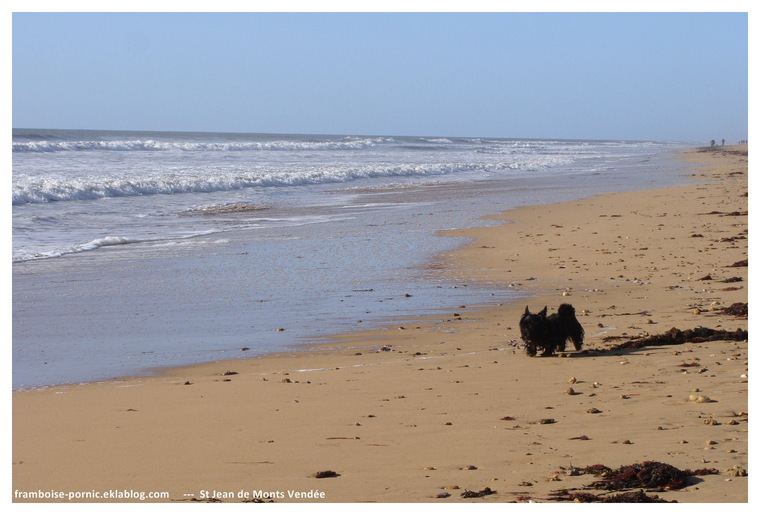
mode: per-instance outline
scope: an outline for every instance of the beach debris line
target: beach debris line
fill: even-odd
[[[628,341],[613,346],[610,350],[634,350],[645,346],[664,345],[675,345],[687,343],[701,343],[709,341],[723,340],[732,341],[742,341],[748,339],[748,331],[741,329],[735,331],[719,330],[701,327],[691,329],[681,330],[674,327],[665,333],[658,334],[645,337],[627,337]],[[604,341],[617,340],[623,338],[617,336],[604,337]]]

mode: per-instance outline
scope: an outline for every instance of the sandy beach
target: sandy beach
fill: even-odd
[[[657,461],[691,473],[679,488],[645,489],[649,496],[682,503],[748,503],[748,343],[745,339],[637,346],[628,343],[675,329],[748,330],[748,318],[731,305],[748,303],[748,158],[746,146],[696,150],[678,155],[693,178],[687,185],[650,191],[608,194],[580,201],[515,209],[493,217],[504,224],[441,234],[473,238],[469,245],[429,263],[462,282],[510,284],[533,295],[524,303],[495,305],[485,298],[479,306],[452,306],[450,311],[426,318],[398,320],[383,330],[337,335],[313,350],[168,370],[157,376],[13,392],[12,501],[141,501],[192,503],[198,501],[243,502],[260,498],[277,502],[385,502],[434,503],[573,502],[581,492],[606,497],[621,493],[589,486],[605,478],[585,469],[599,464],[612,468]],[[573,304],[586,334],[584,349],[553,357],[528,357],[523,350],[518,323],[527,303],[533,313],[546,306],[553,313],[561,303]]]

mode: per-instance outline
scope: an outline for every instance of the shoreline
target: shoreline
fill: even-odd
[[[483,502],[546,501],[550,491],[588,483],[594,478],[562,474],[562,467],[603,463],[613,466],[654,458],[685,468],[698,469],[702,461],[747,469],[747,424],[738,413],[747,412],[746,382],[736,382],[746,370],[747,342],[663,346],[615,356],[604,350],[603,338],[698,327],[746,328],[747,321],[720,314],[719,308],[747,300],[747,268],[723,268],[746,257],[747,198],[735,194],[747,189],[746,156],[690,152],[686,162],[706,163],[694,184],[641,192],[605,194],[580,201],[518,208],[492,218],[510,223],[444,233],[475,238],[469,246],[444,254],[435,264],[468,281],[519,283],[537,295],[528,299],[533,312],[548,304],[551,313],[562,302],[573,303],[586,330],[588,354],[569,352],[572,358],[528,358],[519,347],[517,322],[525,305],[481,306],[401,322],[395,327],[336,336],[314,349],[165,370],[161,375],[13,392],[14,412],[13,489],[23,491],[104,491],[119,488],[141,491],[168,491],[175,502],[201,497],[200,492],[323,491],[325,497],[280,500],[340,502],[459,502],[461,491],[495,490]],[[682,502],[747,502],[747,478],[723,474],[702,477],[698,485],[657,495]],[[697,383],[702,391],[717,390],[715,402],[701,407],[687,400]],[[677,364],[720,362],[701,373]],[[700,422],[709,413],[713,420],[737,420],[712,427]],[[577,395],[566,395],[569,377],[576,377]],[[320,470],[336,470],[338,477],[309,477]],[[661,442],[670,432],[691,443]],[[709,196],[707,182],[728,192]],[[675,192],[695,203],[672,203]],[[714,283],[734,277],[741,280],[715,288]],[[56,428],[44,427],[50,416],[61,422]],[[722,352],[733,359],[724,363],[714,356]],[[556,424],[538,424],[549,413]],[[626,438],[611,434],[626,425]],[[85,447],[89,462],[77,459]],[[711,211],[743,215],[706,215]],[[571,438],[581,435],[596,443]]]

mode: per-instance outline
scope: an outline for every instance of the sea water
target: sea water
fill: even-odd
[[[436,255],[466,243],[460,239],[436,236],[438,230],[485,225],[482,216],[518,206],[576,199],[599,193],[659,187],[678,183],[681,173],[671,151],[687,145],[668,142],[528,140],[523,139],[136,132],[15,129],[13,133],[12,210],[13,240],[13,387],[21,388],[149,373],[157,368],[294,350],[317,337],[364,328],[410,315],[449,310],[497,299],[510,300],[525,293],[502,285],[459,283],[427,265]]]

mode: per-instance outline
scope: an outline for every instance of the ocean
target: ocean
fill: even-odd
[[[516,300],[526,293],[508,284],[525,278],[506,278],[503,284],[473,284],[448,277],[430,263],[440,254],[467,243],[463,239],[437,236],[436,231],[490,224],[481,217],[515,207],[577,199],[601,193],[661,187],[680,183],[683,173],[672,152],[692,145],[670,142],[544,140],[483,138],[100,131],[13,129],[12,166],[13,388],[19,389],[153,373],[166,367],[298,350],[329,335],[367,328],[414,315],[442,313],[487,302]]]

